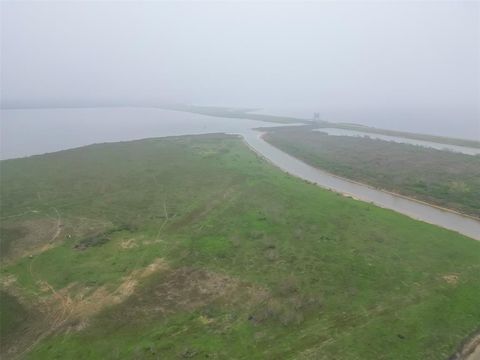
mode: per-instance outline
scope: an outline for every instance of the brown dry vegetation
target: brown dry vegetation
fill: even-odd
[[[168,270],[168,265],[163,259],[159,258],[144,268],[135,270],[130,274],[123,278],[119,286],[111,291],[106,285],[94,288],[75,283],[70,284],[66,287],[56,291],[47,281],[41,280],[36,281],[41,292],[33,306],[37,311],[35,318],[24,331],[22,337],[8,338],[1,343],[6,349],[5,356],[14,358],[27,352],[41,340],[53,334],[84,330],[88,325],[89,319],[107,307],[121,303],[133,294],[139,283],[144,279],[160,271]],[[10,279],[7,283],[4,278],[1,288],[15,294],[15,279]],[[22,297],[17,294],[17,298]]]
[[[110,227],[111,223],[96,219],[91,219],[83,217],[64,219],[59,218],[47,217],[38,214],[34,219],[25,219],[17,218],[1,220],[0,235],[2,239],[2,251],[0,252],[3,264],[11,263],[23,257],[37,255],[61,243],[67,239],[88,237],[101,232]]]
[[[269,293],[265,290],[226,275],[191,267],[182,267],[175,269],[169,269],[160,274],[155,280],[154,286],[149,287],[148,292],[139,292],[134,294],[128,299],[127,306],[121,307],[126,311],[122,312],[123,321],[136,322],[146,317],[161,318],[182,311],[193,311],[211,303],[218,302],[231,305],[252,306],[265,300]]]

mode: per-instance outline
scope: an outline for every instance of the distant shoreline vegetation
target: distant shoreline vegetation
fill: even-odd
[[[359,124],[351,123],[338,123],[326,121],[315,121],[311,119],[275,115],[259,114],[255,114],[254,111],[259,109],[249,108],[234,108],[210,106],[184,105],[173,105],[164,107],[164,108],[173,110],[184,111],[214,116],[225,117],[244,118],[248,119],[284,123],[302,123],[322,127],[329,127],[361,131],[379,134],[402,137],[419,140],[435,142],[442,144],[446,144],[471,147],[480,148],[480,141],[466,139],[446,137],[434,135],[384,129],[377,128]]]
[[[335,128],[353,130],[385,135],[401,137],[419,140],[429,141],[438,143],[478,148],[480,148],[480,141],[471,140],[467,139],[453,138],[433,135],[416,133],[399,131],[395,130],[381,129],[362,125],[358,124],[340,123],[332,123]]]
[[[256,114],[257,108],[233,107],[207,106],[176,104],[155,104],[151,103],[126,105],[122,103],[113,102],[109,103],[83,105],[76,103],[60,105],[55,103],[47,104],[42,103],[30,105],[19,103],[14,103],[2,104],[0,110],[43,109],[65,108],[69,109],[74,108],[106,108],[113,107],[136,108],[155,108],[194,113],[219,117],[236,118],[241,118],[278,123],[300,123],[322,127],[332,127],[342,129],[346,129],[407,138],[434,142],[453,145],[480,148],[480,141],[465,139],[401,131],[377,128],[354,123],[338,123],[326,121],[315,121],[308,119],[295,117],[263,114]]]

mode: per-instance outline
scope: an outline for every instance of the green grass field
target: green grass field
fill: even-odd
[[[324,133],[312,131],[310,127],[264,129],[267,133],[264,139],[284,151],[312,165],[326,170],[337,175],[401,194],[480,218],[480,156],[473,156],[415,146],[359,137],[337,136],[329,136]]]
[[[39,156],[1,162],[2,258],[0,303],[2,358],[53,359],[363,359],[447,359],[468,335],[480,325],[480,242],[317,187],[283,173],[251,152],[238,137],[223,135],[203,135],[96,145]]]

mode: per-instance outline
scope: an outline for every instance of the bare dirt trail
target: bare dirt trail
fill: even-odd
[[[57,209],[58,208],[53,208],[55,211],[57,215],[57,220],[55,228],[55,231],[51,238],[48,242],[50,244],[54,242],[58,237],[60,234],[62,230],[62,223],[61,216]],[[35,280],[35,278],[33,274],[33,265],[36,259],[36,257],[34,257],[30,263],[29,268],[29,272],[32,279]]]
[[[22,213],[11,215],[3,217],[0,217],[0,220],[10,219],[11,218],[20,217],[24,215],[32,213],[36,214],[40,212],[37,210],[28,210]]]
[[[29,351],[44,338],[55,331],[66,319],[68,299],[60,294],[45,280],[34,275],[34,264],[37,257],[33,257],[30,262],[29,267],[29,273],[32,280],[41,287],[51,292],[53,296],[58,302],[62,310],[58,310],[56,306],[52,305],[48,306],[48,321],[51,325],[49,329],[38,336],[32,344],[31,344],[20,353],[15,356],[15,358],[20,358]],[[54,233],[48,243],[49,244],[53,243],[60,235],[62,230],[62,219],[58,209],[54,207],[57,217]]]
[[[459,350],[453,355],[448,360],[480,360],[480,330],[478,332],[471,336],[464,342]]]

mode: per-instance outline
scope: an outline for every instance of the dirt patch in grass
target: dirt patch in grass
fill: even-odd
[[[119,245],[124,249],[131,249],[137,247],[138,247],[138,245],[136,241],[136,239],[132,238],[127,240],[121,241],[123,242]]]
[[[480,331],[477,331],[474,335],[470,336],[461,346],[457,352],[450,357],[449,360],[480,360]]]
[[[84,321],[104,308],[108,306],[121,303],[127,298],[134,293],[141,279],[145,278],[152,275],[157,272],[168,269],[168,265],[164,259],[159,258],[144,268],[135,270],[122,280],[119,286],[113,290],[109,290],[104,286],[97,288],[92,292],[87,288],[78,289],[78,286],[74,285],[65,289],[60,292],[64,300],[62,306],[66,306],[69,314],[68,318]],[[73,292],[77,294],[73,297],[69,294]]]
[[[207,305],[215,303],[224,305],[249,306],[261,303],[269,296],[268,291],[259,287],[239,280],[228,275],[191,267],[183,267],[175,269],[169,269],[163,272],[147,286],[136,292],[123,304],[122,309],[111,316],[121,316],[123,321],[141,322],[153,318],[162,318],[180,311],[193,311]],[[148,267],[145,271],[149,272]]]
[[[177,311],[178,309],[192,310],[201,306],[215,299],[226,295],[233,292],[239,285],[237,281],[227,276],[203,270],[184,267],[170,272],[153,290],[152,295],[158,300],[155,307],[149,309],[149,311],[164,313],[165,314]]]
[[[89,236],[103,232],[109,229],[114,225],[110,222],[102,219],[98,219],[83,217],[76,217],[74,218],[64,219],[64,229],[65,237],[74,239]]]
[[[166,267],[160,262],[154,262],[133,277],[130,282],[127,278],[116,292],[123,296],[130,295],[126,301],[122,302],[121,307],[106,315],[112,323],[143,323],[147,320],[162,319],[179,312],[190,312],[213,306],[232,307],[245,312],[245,319],[258,326],[269,323],[278,323],[285,326],[296,325],[302,323],[311,311],[321,309],[322,303],[319,298],[302,293],[297,279],[292,276],[285,277],[273,291],[228,275],[198,268],[184,267],[173,269]],[[158,273],[158,277],[152,277],[151,281],[137,291],[133,292],[137,279],[149,276],[154,273]],[[216,321],[203,314],[199,321],[206,324]],[[95,297],[96,301],[102,301]]]
[[[57,220],[50,218],[41,218],[37,219],[32,219],[5,225],[0,229],[1,245],[1,255],[2,261],[7,261],[17,259],[28,254],[41,252],[48,248],[52,239],[57,231]]]
[[[0,279],[0,284],[2,287],[3,288],[7,288],[9,287],[17,281],[17,277],[15,275],[11,274],[3,276]]]
[[[110,241],[113,234],[123,231],[132,231],[136,229],[128,225],[120,225],[122,226],[113,227],[108,229],[101,232],[97,232],[89,235],[83,238],[74,245],[74,249],[82,251],[92,247],[101,246]],[[130,239],[133,241],[135,239]]]
[[[284,326],[297,325],[304,321],[308,313],[314,310],[318,310],[323,306],[320,297],[316,296],[307,295],[301,292],[298,281],[295,277],[290,275],[281,280],[270,295],[262,300],[249,317],[250,322],[259,325],[268,322],[274,322],[279,323]]]
[[[104,232],[107,228],[111,227],[111,223],[100,220],[80,217],[68,219],[59,218],[49,217],[44,217],[19,221],[18,220],[2,224],[0,231],[0,256],[4,264],[12,263],[22,257],[29,256],[34,256],[39,254],[56,246],[66,240],[85,237]]]
[[[115,289],[111,290],[104,286],[93,288],[75,283],[57,291],[46,281],[39,280],[38,284],[42,294],[38,298],[37,303],[30,307],[35,310],[36,315],[33,322],[25,322],[22,332],[13,337],[1,352],[5,358],[15,358],[27,352],[43,339],[55,333],[78,331],[86,328],[91,318],[106,307],[122,303],[126,299],[133,294],[141,280],[168,268],[167,264],[163,259],[159,258],[146,267],[135,270],[123,279]],[[9,292],[14,293],[16,288],[9,286]],[[9,285],[13,285],[16,279],[11,279]]]
[[[459,280],[459,276],[455,274],[446,274],[448,275],[443,275],[442,278],[445,282],[452,285],[456,285],[457,284]]]

